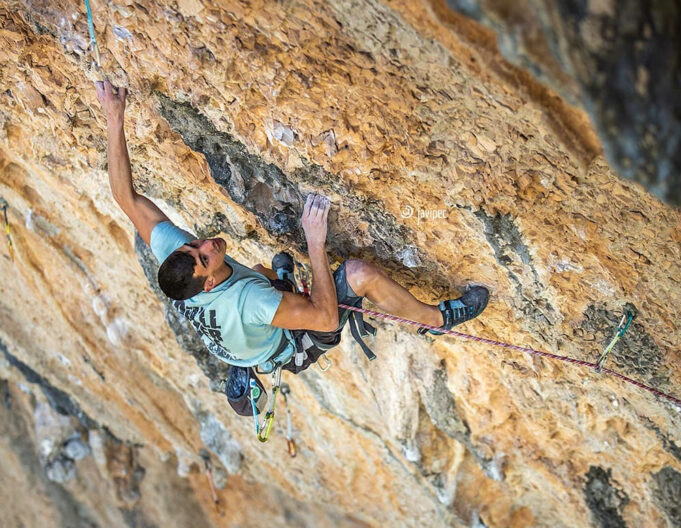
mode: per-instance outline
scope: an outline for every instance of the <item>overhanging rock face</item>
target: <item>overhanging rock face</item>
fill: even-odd
[[[485,24],[497,33],[499,48],[504,57],[525,69],[588,112],[600,136],[606,156],[620,175],[640,183],[657,196],[676,206],[681,205],[681,55],[681,6],[676,2],[650,2],[646,0],[583,2],[567,0],[446,0],[448,6]]]
[[[379,321],[372,364],[349,337],[329,354],[334,366],[324,374],[316,368],[287,378],[298,457],[287,456],[283,407],[267,445],[256,441],[251,420],[235,416],[219,389],[228,368],[211,355],[155,287],[156,261],[109,194],[105,121],[96,99],[84,4],[74,1],[0,2],[0,196],[6,199],[15,260],[0,241],[0,379],[2,474],[14,476],[0,485],[8,526],[252,526],[676,526],[680,523],[681,411],[671,403],[618,380],[572,365],[452,338],[419,337],[413,329]],[[635,309],[639,315],[612,352],[607,366],[667,393],[681,395],[681,213],[637,184],[616,175],[627,174],[610,125],[622,130],[633,172],[647,175],[652,190],[674,204],[673,179],[662,179],[663,162],[678,168],[678,155],[655,134],[642,150],[638,132],[652,114],[620,112],[604,125],[598,115],[611,116],[607,100],[623,97],[604,75],[585,97],[583,72],[594,73],[590,57],[551,55],[575,43],[566,6],[535,11],[535,29],[532,53],[553,58],[528,72],[504,60],[490,31],[450,10],[444,1],[183,2],[92,3],[104,70],[115,84],[129,87],[126,130],[136,189],[153,199],[174,222],[202,237],[223,236],[230,255],[246,265],[267,264],[283,248],[306,260],[299,218],[306,193],[318,190],[331,198],[328,246],[332,269],[346,258],[371,259],[425,303],[456,297],[468,284],[484,284],[493,294],[484,315],[458,328],[467,333],[593,362],[612,338],[624,309]],[[470,3],[480,20],[505,27],[484,2]],[[203,455],[207,454],[219,504],[214,504]],[[550,42],[542,35],[547,23],[559,37]]]

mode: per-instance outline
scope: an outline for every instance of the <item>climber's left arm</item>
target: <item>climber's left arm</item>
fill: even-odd
[[[144,241],[149,245],[152,229],[160,222],[168,220],[167,216],[150,200],[146,197],[137,193],[133,188],[131,168],[124,131],[124,116],[126,92],[125,88],[119,88],[118,93],[113,93],[113,87],[109,81],[96,82],[97,96],[106,115],[108,136],[108,168],[110,185],[114,199],[133,223]]]

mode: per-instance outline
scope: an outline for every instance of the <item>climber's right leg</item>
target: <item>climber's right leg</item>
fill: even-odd
[[[346,275],[348,284],[357,295],[366,297],[383,310],[391,314],[448,330],[455,326],[478,316],[486,307],[489,297],[488,289],[480,286],[476,286],[469,289],[458,299],[441,301],[437,306],[429,305],[418,300],[407,290],[389,277],[383,269],[372,263],[362,260],[355,259],[346,261]],[[441,332],[421,328],[418,332],[422,334],[428,332],[434,335],[441,335]]]
[[[444,323],[443,316],[437,306],[429,305],[418,300],[406,289],[389,277],[383,269],[372,263],[357,258],[345,261],[347,282],[357,296],[364,296],[380,308],[388,313],[434,326],[440,326]]]

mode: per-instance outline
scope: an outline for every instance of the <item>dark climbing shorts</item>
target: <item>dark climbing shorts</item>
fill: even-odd
[[[338,345],[341,341],[341,333],[352,311],[338,307],[339,326],[334,332],[319,332],[307,330],[293,330],[292,333],[298,342],[306,332],[315,346],[307,350],[307,358],[303,360],[302,365],[295,365],[294,357],[286,364],[282,368],[290,371],[296,374],[306,369],[318,360],[321,355]],[[361,306],[363,297],[357,296],[348,283],[346,277],[346,271],[345,269],[347,261],[344,261],[333,273],[335,284],[338,303],[345,304],[351,306]]]

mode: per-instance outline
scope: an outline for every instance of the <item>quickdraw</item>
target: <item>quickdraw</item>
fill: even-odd
[[[101,67],[100,53],[95,34],[93,21],[92,12],[89,0],[84,0],[87,12],[88,26],[90,37],[90,42],[95,55],[96,64],[98,69],[102,68]]]
[[[292,459],[297,455],[297,450],[295,442],[292,436],[292,430],[291,413],[290,408],[288,402],[288,396],[291,392],[288,384],[284,383],[281,386],[281,393],[284,398],[284,402],[287,415],[287,432],[286,434],[288,453]]]
[[[272,428],[274,420],[275,412],[274,412],[277,393],[279,392],[281,380],[281,365],[272,372],[272,397],[269,409],[261,426],[257,414],[256,401],[259,395],[260,391],[254,379],[250,379],[250,397],[253,413],[255,430],[259,441],[264,443],[268,441]]]
[[[297,262],[297,264],[299,275],[300,282],[302,286],[303,291],[302,292],[306,297],[310,296],[309,288],[309,284],[310,272],[308,268],[305,264]]]
[[[3,212],[5,229],[6,234],[8,243],[10,261],[14,261],[14,254],[12,241],[10,231],[10,227],[7,214],[7,209],[9,205],[7,201],[4,198],[0,198],[0,208]]]
[[[616,331],[616,334],[597,360],[597,366],[593,369],[597,372],[600,373],[610,352],[620,338],[624,336],[636,314],[627,309],[621,320]]]
[[[208,452],[203,448],[200,453],[200,456],[204,463],[205,468],[208,478],[211,491],[212,498],[215,505],[219,504],[219,499],[216,491],[212,474],[212,464],[210,456]]]

